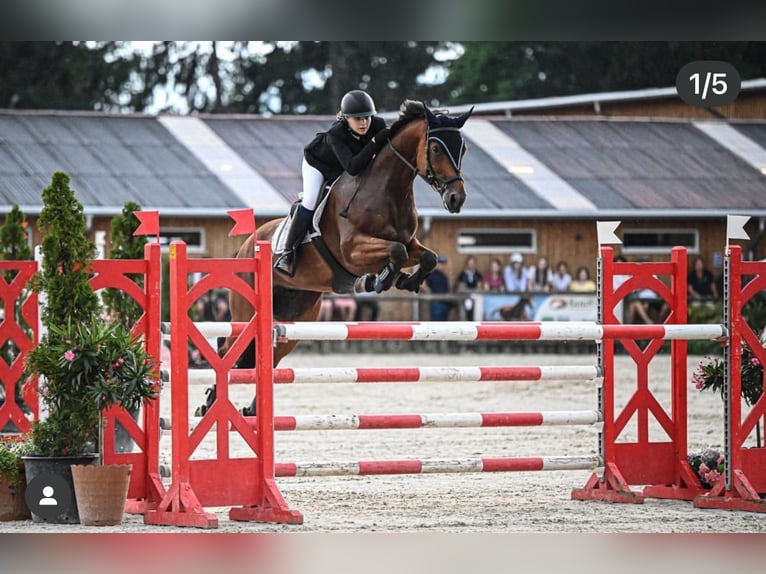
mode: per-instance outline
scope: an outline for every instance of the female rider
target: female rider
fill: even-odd
[[[302,168],[303,192],[300,204],[296,210],[287,234],[285,251],[274,264],[275,269],[291,277],[295,274],[296,252],[311,223],[321,189],[325,182],[334,182],[344,171],[353,176],[358,175],[372,160],[389,139],[390,133],[384,119],[376,115],[375,105],[371,97],[363,90],[351,90],[343,96],[336,120],[327,131],[318,133],[304,149]]]

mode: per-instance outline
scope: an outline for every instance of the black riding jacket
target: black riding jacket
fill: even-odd
[[[304,149],[304,156],[307,162],[321,172],[325,177],[325,181],[333,181],[345,171],[352,175],[357,175],[369,164],[386,142],[372,142],[372,138],[387,125],[384,119],[378,116],[372,116],[370,128],[364,136],[359,136],[352,131],[345,120],[338,120],[325,132],[318,133]]]

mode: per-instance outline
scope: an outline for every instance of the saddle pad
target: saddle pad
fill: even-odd
[[[283,253],[286,248],[287,230],[288,230],[299,202],[296,202],[285,219],[277,227],[272,237],[271,244],[272,252],[277,255]],[[309,229],[300,244],[311,242],[312,238],[322,235],[319,227],[319,223],[333,187],[337,180],[328,185],[315,210],[312,221],[312,228]]]

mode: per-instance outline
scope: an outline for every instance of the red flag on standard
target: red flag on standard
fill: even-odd
[[[252,235],[255,231],[255,219],[252,207],[247,209],[237,210],[229,210],[227,212],[234,221],[234,225],[228,235],[230,236],[245,235]]]
[[[136,216],[140,223],[139,227],[133,233],[134,236],[145,235],[143,236],[152,235],[159,235],[159,211],[133,211],[134,215]]]

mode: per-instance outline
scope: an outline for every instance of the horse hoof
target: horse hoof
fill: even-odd
[[[255,416],[256,414],[254,405],[249,406],[241,408],[241,412],[243,416]]]
[[[395,276],[395,268],[393,264],[389,262],[375,278],[373,286],[376,293],[380,293],[383,291],[390,289],[393,284]]]
[[[397,289],[418,293],[420,288],[420,284],[417,280],[413,278],[413,275],[407,274],[402,273],[396,283]]]

